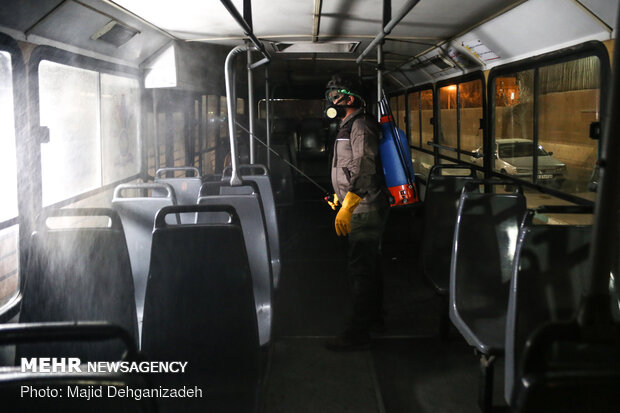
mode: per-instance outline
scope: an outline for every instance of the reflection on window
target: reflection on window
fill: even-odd
[[[103,158],[103,185],[108,184],[138,173],[140,156],[138,141],[139,126],[140,107],[139,82],[135,79],[101,73],[101,123]]]
[[[410,123],[410,127],[411,145],[419,147],[426,147],[426,143],[433,140],[433,130],[429,120],[433,117],[433,93],[430,89],[418,92],[413,92],[409,94],[409,107],[410,111],[409,115]]]
[[[523,145],[527,145],[529,155],[520,158],[517,163],[505,158],[502,151],[493,153],[494,163],[493,167],[495,171],[527,180],[532,180],[533,160],[533,141],[534,132],[533,128],[534,76],[534,70],[528,70],[505,76],[499,77],[495,80],[496,84],[495,103],[495,142],[499,145],[504,143],[515,144],[517,140],[521,140]],[[474,159],[474,163],[481,165],[483,157]]]
[[[18,213],[17,206],[17,180],[16,163],[15,130],[13,101],[13,85],[11,55],[9,53],[0,51],[0,164],[3,182],[2,189],[2,202],[0,202],[0,222],[16,217]]]
[[[41,61],[39,67],[40,124],[50,129],[50,141],[41,145],[42,179],[42,198],[44,207],[137,173],[140,159],[138,140],[140,105],[138,82],[133,79],[105,74],[48,61]]]
[[[540,92],[539,103],[539,121],[538,142],[548,151],[553,153],[552,157],[538,160],[539,175],[547,177],[541,183],[552,180],[554,185],[566,192],[574,193],[590,198],[594,194],[588,194],[588,184],[593,173],[597,158],[597,141],[589,138],[590,123],[599,121],[600,81],[600,63],[598,57],[590,57],[540,68],[538,80]]]

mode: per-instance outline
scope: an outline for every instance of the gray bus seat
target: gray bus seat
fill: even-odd
[[[32,234],[19,320],[21,323],[75,321],[107,321],[125,328],[138,341],[136,307],[130,261],[121,221],[117,213],[110,209],[84,208],[52,210],[40,216],[36,231]],[[79,357],[84,360],[117,360],[124,350],[115,343],[55,343],[47,345],[25,345],[17,348],[17,357]],[[47,226],[47,219],[51,217],[107,217],[110,222],[110,227],[92,227],[52,229]]]
[[[199,205],[229,205],[233,207],[239,217],[250,267],[253,285],[260,345],[265,345],[269,343],[271,338],[272,314],[272,278],[267,237],[259,193],[254,192],[249,194],[226,194],[201,197],[197,200]],[[196,220],[198,224],[212,222],[210,216],[215,213],[196,214]],[[240,188],[252,188],[247,186],[239,187],[222,187],[222,191]]]
[[[125,233],[133,277],[136,301],[139,333],[141,332],[145,295],[150,261],[152,234],[155,216],[160,209],[166,206],[177,205],[173,186],[163,182],[157,183],[133,184],[124,184],[116,187],[112,202],[112,206],[120,216]],[[152,196],[134,197],[124,197],[125,191],[148,191],[152,190]]]
[[[425,207],[424,240],[422,254],[424,274],[440,295],[447,295],[449,291],[451,253],[458,206],[458,201],[465,183],[475,179],[475,170],[471,165],[439,164],[433,166],[429,172],[428,181],[425,196]],[[444,170],[451,174],[443,174]]]
[[[21,360],[17,359],[15,367],[3,367],[0,371],[0,399],[6,405],[19,412],[36,413],[44,411],[53,411],[75,413],[87,411],[92,413],[119,412],[145,413],[156,411],[155,399],[150,398],[136,399],[129,397],[108,397],[108,386],[113,387],[117,392],[127,387],[134,388],[145,388],[149,387],[143,375],[138,373],[89,372],[85,360],[79,367],[81,371],[57,371],[53,373],[45,372],[22,371],[20,366]],[[109,340],[118,341],[125,349],[125,361],[138,361],[139,357],[134,337],[121,327],[105,322],[58,322],[53,323],[0,324],[0,346],[6,345],[47,344],[60,341],[83,342],[99,342]],[[102,387],[101,397],[89,400],[85,397],[70,397],[69,391],[85,392]],[[57,392],[63,397],[35,397],[30,392],[40,393],[41,388],[51,395]],[[25,395],[21,395],[24,388],[29,391]]]
[[[525,344],[532,333],[543,324],[552,321],[571,321],[576,315],[589,265],[588,259],[591,236],[591,226],[545,225],[527,225],[522,228],[519,235],[511,284],[507,317],[506,340],[505,399],[510,403],[514,384],[522,378],[521,364]]]
[[[274,288],[278,288],[281,271],[280,244],[278,223],[276,209],[276,205],[270,179],[267,168],[259,164],[253,165],[241,165],[242,179],[249,182],[255,182],[261,198],[264,213],[271,260]],[[243,174],[244,171],[251,172],[253,170],[262,170],[262,174]],[[230,176],[230,169],[225,169],[223,181],[226,181],[226,175]]]
[[[202,387],[205,394],[201,399],[175,400],[173,404],[161,399],[161,411],[251,412],[257,403],[260,349],[252,280],[242,231],[237,214],[231,206],[195,205],[166,207],[157,214],[153,236],[150,271],[145,304],[142,340],[142,351],[148,359],[161,361],[180,360],[189,362],[184,374],[153,376],[157,385],[178,387],[182,385]],[[208,224],[170,225],[165,222],[165,215],[177,213],[212,213],[228,212],[228,223]]]
[[[202,182],[199,170],[194,167],[172,167],[168,168],[161,168],[155,173],[154,183],[166,183],[171,185],[174,189],[178,205],[192,205],[196,204]],[[190,215],[180,215],[181,223],[192,223],[194,217]],[[185,172],[186,175],[190,174],[193,176],[173,177],[167,177],[170,173],[174,174],[176,172]]]
[[[490,411],[492,407],[494,364],[495,356],[503,355],[505,344],[506,318],[509,288],[518,232],[526,213],[526,201],[520,187],[513,193],[478,193],[478,187],[480,183],[499,185],[511,184],[509,181],[473,181],[466,184],[460,198],[455,229],[450,274],[450,305],[449,316],[455,326],[468,343],[477,350],[481,358],[480,405],[484,411]],[[480,265],[483,258],[485,265]]]
[[[522,368],[523,376],[515,382],[511,403],[511,411],[518,413],[562,413],[566,412],[585,413],[593,412],[612,413],[620,411],[620,399],[617,394],[620,387],[620,323],[616,320],[610,323],[597,320],[595,325],[580,325],[576,320],[572,322],[550,322],[538,328],[528,339],[523,353]]]

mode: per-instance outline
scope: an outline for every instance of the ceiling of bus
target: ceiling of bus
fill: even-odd
[[[394,89],[436,80],[472,70],[489,68],[495,65],[592,38],[602,40],[611,38],[619,0],[420,0],[386,39],[384,47],[387,85]],[[243,30],[218,0],[13,0],[2,0],[3,6],[0,10],[0,32],[4,27],[19,39],[44,44],[46,40],[72,46],[77,50],[118,60],[136,66],[143,62],[172,40],[195,43],[204,42],[229,48],[244,41]],[[264,42],[274,58],[272,64],[273,76],[296,82],[312,79],[320,81],[335,71],[357,72],[355,60],[381,30],[383,15],[383,2],[379,0],[252,0],[252,19],[255,35]],[[275,53],[277,42],[320,42],[360,42],[353,53]],[[120,47],[90,38],[111,20],[116,20],[139,33]],[[498,56],[496,60],[484,60],[471,51],[475,42],[480,42]],[[376,52],[366,56],[363,73],[371,78],[375,72]],[[430,64],[436,54],[451,67],[438,68]],[[406,0],[392,0],[392,16],[400,10]],[[321,4],[318,31],[315,25],[317,4]],[[242,14],[244,0],[232,0],[234,4]]]

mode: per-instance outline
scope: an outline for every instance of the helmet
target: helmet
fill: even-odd
[[[335,101],[343,94],[352,96],[358,99],[360,104],[363,104],[364,100],[362,96],[362,86],[358,81],[344,75],[338,74],[334,74],[326,86],[325,99],[332,103]]]

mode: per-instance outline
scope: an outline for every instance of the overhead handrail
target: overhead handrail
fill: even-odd
[[[372,49],[383,41],[386,36],[390,34],[395,27],[417,4],[421,0],[407,0],[406,2],[392,19],[383,27],[381,31],[375,38],[367,47],[356,60],[356,64],[360,64],[366,55],[369,54]]]
[[[243,30],[245,35],[247,35],[252,42],[265,58],[267,62],[271,60],[271,57],[260,40],[255,36],[252,29],[246,20],[243,18],[234,5],[231,0],[220,0],[221,2],[231,15],[239,24]]]

